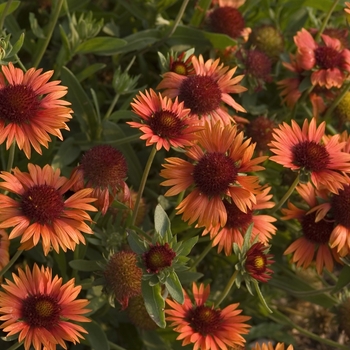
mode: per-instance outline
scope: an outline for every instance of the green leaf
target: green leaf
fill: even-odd
[[[34,13],[29,13],[29,18],[30,24],[32,31],[36,37],[41,39],[45,39],[45,35],[42,29],[39,25]]]
[[[58,151],[54,157],[51,164],[54,169],[58,169],[57,168],[61,169],[70,164],[75,160],[77,159],[80,153],[80,148],[75,145],[74,146],[75,140],[73,137],[68,137],[70,138],[65,139],[61,144]]]
[[[350,266],[345,265],[339,275],[338,280],[333,290],[332,289],[332,293],[336,293],[340,291],[343,288],[350,283]]]
[[[93,75],[100,70],[106,67],[106,64],[100,63],[96,63],[91,65],[90,65],[84,69],[84,70],[77,74],[76,75],[77,78],[79,82],[81,82],[86,79]]]
[[[159,327],[164,328],[166,326],[164,310],[165,306],[165,302],[161,294],[161,285],[157,284],[151,287],[148,282],[149,281],[142,280],[142,294],[144,298],[145,302],[145,306],[151,318]]]
[[[13,12],[17,9],[21,2],[19,1],[12,1],[8,9],[7,8],[6,16],[12,13]],[[3,14],[7,4],[7,2],[0,4],[0,17]]]
[[[179,254],[183,256],[187,256],[191,251],[193,247],[197,242],[198,240],[198,236],[196,236],[182,242],[182,244],[179,250]]]
[[[304,0],[303,4],[301,5],[304,7],[311,7],[322,11],[325,13],[328,11],[333,4],[334,2],[334,0]],[[344,8],[339,4],[338,4],[335,9],[337,11],[341,10]],[[301,6],[300,1],[299,2],[299,6]]]
[[[180,271],[182,272],[177,272],[177,275],[179,279],[183,285],[189,284],[196,281],[202,277],[203,275],[202,273],[191,271]]]
[[[81,271],[88,271],[86,272],[92,271],[101,270],[101,268],[98,263],[97,261],[87,260],[78,259],[76,260],[72,260],[69,262],[69,266],[76,270]]]
[[[184,300],[184,295],[182,286],[180,281],[177,275],[174,271],[172,271],[167,278],[165,284],[166,287],[173,299],[175,299],[178,303],[183,304]]]
[[[24,39],[25,35],[26,34],[22,33],[16,42],[13,46],[9,53],[8,52],[7,58],[15,56],[19,51],[21,49],[24,42]]]
[[[210,47],[211,43],[209,39],[204,36],[203,31],[185,26],[179,25],[172,36],[166,41],[170,46],[174,46],[179,45],[183,46],[185,45],[191,47]]]
[[[125,40],[117,38],[109,37],[97,37],[88,40],[84,42],[78,46],[75,52],[78,53],[85,54],[89,53],[93,53],[97,55],[103,55],[108,56],[113,55],[119,52],[119,49],[126,45],[127,43]]]
[[[214,33],[202,31],[203,34],[205,38],[209,39],[214,49],[224,49],[228,47],[235,46],[237,43],[237,41],[227,35],[218,33]]]
[[[97,124],[97,115],[95,110],[91,102],[91,98],[87,95],[79,82],[76,77],[67,67],[63,67],[61,72],[61,76],[62,84],[68,86],[68,91],[67,98],[72,104],[72,108],[74,112],[74,116],[77,118],[83,132],[88,133],[91,139],[96,139],[95,135],[98,131],[99,126]]]
[[[109,342],[105,333],[97,322],[93,321],[89,323],[84,323],[83,326],[87,331],[88,333],[83,335],[89,342],[92,349],[99,349],[110,350]]]
[[[166,213],[159,203],[156,207],[154,216],[155,228],[156,232],[160,234],[163,238],[168,230],[170,231],[170,221]]]
[[[132,250],[137,254],[143,254],[146,250],[144,243],[140,240],[139,236],[133,231],[131,230],[127,230],[127,236],[128,242]]]

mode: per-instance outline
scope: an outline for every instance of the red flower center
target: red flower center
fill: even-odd
[[[338,195],[334,194],[331,201],[332,211],[336,224],[340,224],[350,230],[350,185],[346,185],[343,190],[340,190]]]
[[[201,305],[197,307],[188,310],[187,314],[186,319],[190,324],[194,331],[201,334],[201,335],[205,336],[209,334],[214,334],[219,329],[221,321],[221,314],[220,310],[216,310],[206,306]]]
[[[219,7],[212,11],[209,16],[209,24],[213,31],[220,33],[225,34],[233,38],[239,37],[241,33],[245,26],[244,18],[241,13],[237,9],[230,6],[222,6],[224,7]]]
[[[234,160],[222,153],[215,152],[213,153],[206,153],[194,167],[193,175],[194,181],[201,193],[205,194],[207,196],[213,196],[223,194],[231,183],[235,182],[238,172]]]
[[[205,115],[210,113],[214,111],[219,107],[221,100],[221,91],[217,83],[212,77],[208,76],[195,75],[191,75],[182,81],[179,90],[179,100],[184,102],[185,107],[191,109],[191,113],[199,115]]]
[[[64,203],[62,195],[53,187],[48,185],[35,185],[27,190],[22,196],[20,205],[21,207],[22,213],[32,221],[38,223],[42,225],[48,224],[49,225],[56,219],[60,216],[64,209]]]
[[[154,134],[162,138],[172,139],[181,136],[183,130],[186,124],[178,117],[178,115],[170,111],[165,110],[163,111],[155,112],[148,121],[148,123]]]
[[[187,65],[182,61],[175,61],[171,64],[170,71],[177,73],[177,74],[186,76],[190,73],[189,72]],[[190,69],[193,70],[193,69],[194,68]]]
[[[247,253],[246,268],[249,273],[254,274],[263,274],[267,269],[267,265],[268,263],[266,254],[262,251],[267,248],[261,243],[256,243],[249,249]]]
[[[314,52],[315,54],[316,64],[322,68],[325,69],[335,68],[340,66],[342,62],[342,57],[338,51],[333,48],[325,46],[322,46],[317,48]]]
[[[0,90],[0,111],[1,119],[8,123],[21,124],[26,123],[30,123],[31,119],[37,114],[40,109],[40,101],[35,93],[32,88],[25,85],[20,84],[18,85],[8,85]]]
[[[252,221],[253,215],[253,214],[252,210],[247,209],[247,213],[242,212],[236,205],[233,201],[231,203],[226,200],[223,201],[227,214],[227,221],[225,227],[230,229],[231,228],[238,228],[236,229],[244,228],[242,229],[247,228]]]
[[[254,77],[260,79],[266,80],[266,81],[270,80],[270,75],[272,66],[271,61],[267,55],[263,52],[258,50],[249,50],[247,53],[246,61],[245,62],[247,73],[252,75]]]
[[[60,319],[61,308],[57,302],[53,297],[46,295],[39,294],[29,296],[22,301],[22,307],[21,312],[23,320],[28,324],[30,328],[41,328],[50,329],[56,326]]]
[[[84,173],[84,177],[93,184],[94,187],[100,187],[105,188],[109,186],[114,187],[119,187],[121,183],[127,176],[127,164],[125,158],[121,152],[113,147],[108,145],[99,145],[92,148],[85,153],[82,159],[81,163]]]
[[[320,220],[319,222],[315,222],[316,217],[316,213],[314,212],[304,216],[301,221],[302,228],[305,238],[314,243],[321,244],[328,244],[330,236],[334,227],[333,222],[328,221],[324,220]]]
[[[313,141],[303,141],[293,146],[292,150],[293,156],[293,163],[298,166],[308,171],[315,172],[319,172],[323,170],[327,167],[330,162],[330,157],[328,152],[325,146],[317,143]]]
[[[250,121],[250,123],[246,125],[246,133],[248,137],[251,137],[253,142],[256,142],[258,150],[265,151],[269,150],[268,144],[272,141],[273,130],[276,126],[275,122],[271,120],[264,116],[260,116],[255,119]]]
[[[151,273],[157,273],[167,267],[171,266],[173,260],[176,256],[176,254],[170,247],[168,243],[164,245],[160,245],[152,246],[143,256],[147,271]]]

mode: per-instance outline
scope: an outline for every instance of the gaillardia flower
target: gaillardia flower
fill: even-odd
[[[245,323],[251,317],[240,315],[242,310],[237,309],[238,303],[230,305],[221,310],[212,306],[205,305],[210,293],[210,286],[205,286],[201,283],[199,287],[193,282],[193,294],[195,301],[194,305],[185,291],[185,301],[182,305],[169,299],[165,299],[170,308],[165,310],[166,320],[171,322],[170,326],[174,327],[174,331],[180,333],[177,340],[183,340],[182,345],[194,343],[194,350],[201,349],[201,350],[224,349],[238,345],[244,345],[245,341],[241,334],[247,334],[250,326]]]
[[[70,179],[73,191],[78,191],[85,188],[92,188],[91,197],[97,198],[95,205],[104,215],[113,201],[117,198],[121,201],[130,204],[130,192],[129,188],[125,182],[127,175],[127,164],[124,155],[117,149],[109,145],[97,145],[88,150],[83,156],[80,164],[72,172]]]
[[[106,267],[103,273],[106,283],[107,292],[110,292],[117,300],[120,303],[123,310],[128,306],[129,298],[141,295],[141,286],[142,270],[137,265],[137,255],[131,251],[120,251],[113,254],[109,259]]]
[[[350,71],[350,51],[342,46],[341,42],[337,39],[324,34],[321,35],[323,41],[323,45],[317,44],[313,37],[304,27],[294,38],[294,41],[297,47],[297,59],[304,70],[314,70],[311,74],[311,83],[314,85],[324,86],[328,89],[335,87],[340,88],[345,80],[346,76]]]
[[[339,141],[339,135],[335,135],[331,137],[325,137],[325,121],[316,128],[316,120],[313,118],[310,124],[306,118],[301,129],[293,119],[291,127],[285,122],[278,128],[274,129],[273,138],[275,139],[270,143],[271,151],[277,155],[270,157],[271,160],[284,166],[294,171],[298,171],[308,175],[310,174],[311,180],[316,187],[325,186],[332,192],[337,193],[347,181],[345,176],[340,172],[350,172],[350,154],[342,151],[344,143]]]
[[[0,188],[15,194],[15,199],[0,193],[0,229],[13,227],[9,235],[9,240],[21,236],[21,250],[28,250],[37,245],[40,238],[45,256],[49,253],[51,246],[57,253],[60,247],[65,251],[69,249],[74,250],[75,246],[80,242],[85,244],[85,239],[82,233],[93,234],[92,230],[84,221],[92,221],[87,211],[96,211],[96,208],[87,203],[95,202],[95,198],[90,197],[92,189],[82,189],[66,199],[65,196],[70,187],[70,183],[68,179],[60,175],[60,169],[53,170],[51,166],[47,165],[42,168],[36,165],[28,164],[29,173],[23,172],[15,167],[12,174],[8,172],[1,172],[0,177],[4,181],[0,183]]]
[[[0,272],[8,263],[10,258],[9,249],[9,244],[10,244],[9,240],[8,235],[4,229],[0,229]],[[2,277],[0,277],[0,282],[2,281]]]
[[[51,71],[41,74],[42,69],[37,70],[33,68],[24,73],[21,69],[14,67],[10,62],[8,66],[2,65],[0,75],[0,145],[6,141],[7,150],[15,140],[20,150],[23,150],[28,159],[31,157],[31,146],[41,155],[41,145],[48,148],[48,142],[51,141],[49,134],[56,136],[62,140],[62,135],[60,129],[64,129],[69,130],[66,123],[71,117],[72,110],[67,106],[71,103],[61,99],[67,92],[67,87],[59,85],[60,81],[55,81],[47,82],[55,72]]]
[[[233,201],[229,202],[226,198],[223,201],[227,214],[227,223],[222,228],[219,224],[215,226],[207,228],[203,231],[203,236],[210,232],[210,238],[212,241],[213,246],[218,246],[218,252],[220,252],[224,249],[226,255],[232,255],[233,242],[242,247],[244,235],[249,226],[253,223],[252,235],[251,239],[253,240],[257,237],[258,241],[267,244],[269,240],[276,231],[276,227],[272,224],[276,219],[269,215],[260,215],[259,210],[263,209],[272,208],[275,202],[269,201],[272,197],[272,195],[268,194],[271,188],[267,187],[256,195],[256,203],[253,203],[252,208],[247,210],[247,212],[241,211]]]
[[[323,202],[326,198],[324,193],[315,190],[311,183],[306,184],[302,184],[297,187],[297,191],[307,205],[308,209],[301,209],[289,202],[288,209],[282,209],[283,216],[282,219],[286,220],[293,219],[297,219],[300,223],[303,235],[289,246],[284,253],[285,255],[293,253],[292,262],[296,263],[298,267],[307,268],[314,260],[316,263],[316,270],[320,275],[324,267],[329,271],[333,271],[334,259],[337,259],[336,252],[329,247],[330,237],[334,227],[333,220],[323,219],[316,221],[316,215],[315,211],[319,203],[317,198],[322,198]],[[306,204],[302,203],[303,207]]]
[[[267,343],[265,343],[261,344],[257,343],[250,349],[253,350],[285,350],[285,345],[284,343],[277,343],[276,346],[272,345],[271,341]],[[286,350],[294,350],[294,346],[290,345],[286,348]]]
[[[62,278],[56,276],[52,279],[52,271],[50,268],[38,267],[35,263],[32,272],[27,265],[25,271],[18,269],[18,275],[12,274],[14,282],[7,280],[0,286],[5,290],[0,292],[0,320],[3,322],[0,327],[7,333],[8,337],[19,333],[18,342],[24,341],[24,349],[28,350],[33,346],[35,350],[40,350],[43,348],[49,350],[55,350],[57,344],[67,349],[66,341],[75,343],[80,342],[79,338],[83,338],[82,333],[87,333],[86,329],[73,322],[90,322],[90,320],[83,315],[92,310],[84,308],[90,303],[85,299],[76,299],[81,290],[81,286],[74,286],[74,279],[69,280],[67,283],[62,284]]]
[[[142,122],[127,122],[131,127],[140,129],[144,134],[139,138],[146,140],[146,145],[149,146],[155,143],[157,151],[163,147],[169,152],[170,146],[177,147],[183,147],[192,145],[194,138],[194,133],[200,129],[197,119],[190,115],[190,109],[185,109],[183,101],[180,104],[177,97],[173,103],[170,98],[162,96],[151,89],[144,94],[142,92],[136,97],[131,105],[134,112],[142,118]]]
[[[251,159],[256,145],[250,144],[250,140],[244,140],[243,132],[237,133],[237,126],[225,125],[219,122],[206,122],[204,130],[198,132],[198,142],[185,153],[193,162],[175,157],[167,158],[160,175],[167,180],[162,182],[162,186],[173,186],[164,195],[169,196],[176,195],[190,188],[190,192],[177,207],[178,214],[183,214],[183,219],[191,224],[198,220],[198,226],[209,227],[219,225],[224,226],[227,221],[227,212],[223,200],[225,198],[235,203],[239,210],[246,213],[257,202],[254,194],[259,192],[258,176],[246,175],[247,172],[263,170],[264,168],[258,164],[264,161],[266,157]]]
[[[243,74],[232,78],[235,72],[237,67],[232,69],[220,63],[219,59],[214,61],[210,59],[205,62],[201,54],[199,57],[193,56],[192,61],[196,74],[188,75],[181,75],[174,72],[167,72],[163,74],[163,79],[156,89],[165,89],[163,94],[171,98],[178,98],[180,102],[184,102],[184,107],[190,109],[192,115],[196,115],[199,118],[211,118],[214,120],[221,120],[226,124],[231,124],[232,118],[225,108],[222,107],[222,103],[226,103],[238,111],[245,112],[245,109],[234,100],[230,95],[232,93],[240,93],[247,90],[244,86],[236,85],[243,79]]]

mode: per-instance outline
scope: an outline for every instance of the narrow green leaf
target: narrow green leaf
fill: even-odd
[[[77,78],[79,82],[81,82],[86,79],[93,75],[100,70],[106,67],[106,64],[100,63],[96,63],[91,65],[90,65],[87,67],[82,71],[77,74],[76,75]]]
[[[19,1],[12,1],[7,11],[6,15],[8,15],[15,11],[17,9],[21,2]],[[4,11],[7,4],[7,2],[0,4],[0,16],[2,15]]]
[[[190,21],[190,25],[193,27],[199,27],[207,13],[207,9],[208,10],[211,3],[211,0],[199,0],[196,7],[193,15]]]
[[[149,281],[142,280],[142,294],[144,298],[145,302],[145,306],[149,314],[152,319],[159,327],[164,328],[166,326],[164,310],[165,306],[165,302],[161,294],[161,288],[160,284],[151,287],[148,282]]]
[[[93,53],[97,55],[103,55],[107,56],[117,54],[118,50],[127,44],[125,40],[117,38],[109,37],[96,37],[88,40],[84,42],[78,46],[75,52],[82,54]]]
[[[81,271],[88,271],[86,272],[92,271],[101,270],[101,268],[98,263],[97,261],[96,261],[78,259],[76,260],[72,260],[69,262],[69,266],[76,270]]]
[[[99,349],[110,350],[110,346],[106,335],[104,331],[102,330],[101,325],[94,321],[88,323],[84,323],[83,326],[87,331],[88,333],[83,335],[89,342],[92,349]]]
[[[128,237],[127,235],[128,242],[132,250],[137,254],[142,254],[145,252],[145,248],[144,244],[140,239],[138,235],[133,231],[132,230],[128,230]]]
[[[170,231],[170,221],[166,213],[159,203],[156,207],[154,216],[155,228],[156,232],[158,232],[163,238],[165,235],[168,230]]]
[[[177,275],[174,271],[172,271],[167,278],[165,284],[166,287],[173,299],[175,299],[178,303],[183,304],[184,300],[184,295],[182,286],[180,281]]]
[[[205,38],[207,38],[215,49],[224,49],[228,47],[235,46],[237,43],[237,41],[227,35],[218,33],[214,33],[202,31],[203,34]]]
[[[78,158],[78,157],[80,153],[80,148],[75,145],[74,146],[75,140],[73,137],[70,137],[66,139],[61,143],[58,151],[54,157],[51,164],[54,169],[58,169],[57,168],[61,169],[68,165]]]
[[[350,266],[345,265],[339,275],[338,280],[333,290],[332,289],[332,293],[336,293],[340,291],[343,288],[350,283]]]
[[[187,256],[191,251],[193,247],[197,242],[198,240],[198,236],[196,236],[182,242],[182,244],[179,250],[179,254],[180,254],[183,256]]]
[[[24,39],[25,35],[26,34],[22,33],[16,42],[13,46],[10,52],[8,53],[7,58],[12,57],[17,54],[22,47],[23,43],[24,43]]]
[[[183,285],[189,284],[198,280],[203,276],[203,274],[198,272],[190,271],[180,271],[182,272],[177,272],[177,275],[179,279]]]

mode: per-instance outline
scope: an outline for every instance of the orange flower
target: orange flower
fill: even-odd
[[[337,193],[347,181],[345,176],[339,172],[350,172],[350,154],[343,152],[342,149],[345,143],[339,141],[339,135],[335,135],[331,137],[324,136],[325,130],[325,121],[316,128],[316,120],[314,119],[309,123],[306,118],[301,129],[299,125],[292,119],[292,126],[284,123],[274,130],[273,136],[274,140],[270,143],[271,151],[277,155],[270,157],[271,160],[295,171],[300,171],[311,175],[311,180],[316,187],[323,185],[327,187],[331,192]]]
[[[49,140],[51,141],[49,134],[55,135],[62,140],[62,135],[60,129],[70,130],[65,123],[71,118],[72,109],[65,107],[71,103],[60,99],[67,93],[67,87],[59,85],[60,81],[55,81],[47,82],[55,72],[51,71],[41,74],[42,69],[37,70],[33,68],[24,73],[21,69],[15,67],[10,62],[8,66],[2,65],[0,76],[0,109],[1,113],[0,124],[0,144],[6,141],[6,149],[10,147],[14,140],[17,144],[19,149],[23,150],[28,159],[31,157],[31,146],[40,154],[42,154],[41,145],[47,148]]]
[[[237,345],[244,345],[245,339],[240,335],[248,333],[249,325],[244,323],[251,318],[248,316],[238,316],[243,311],[238,309],[239,303],[229,305],[222,310],[205,305],[210,293],[210,285],[204,287],[204,284],[200,284],[199,288],[193,282],[193,294],[195,301],[195,305],[193,305],[191,300],[184,290],[185,300],[182,305],[172,300],[166,299],[167,304],[172,308],[164,310],[167,315],[166,320],[173,322],[169,325],[175,329],[173,330],[181,334],[176,338],[179,340],[183,339],[182,346],[192,343],[194,344],[194,350],[226,349],[228,347],[233,347]]]
[[[350,14],[350,2],[345,2],[345,5],[348,7],[344,9],[345,12],[349,14]]]
[[[238,111],[245,112],[245,109],[234,100],[229,94],[234,93],[240,93],[247,90],[244,86],[236,85],[243,79],[243,74],[232,78],[237,68],[230,69],[222,64],[219,64],[220,60],[218,59],[214,61],[210,59],[205,62],[201,54],[198,58],[193,55],[192,61],[196,74],[188,75],[181,75],[174,72],[167,72],[163,74],[163,79],[157,87],[157,89],[165,89],[163,94],[171,98],[178,97],[179,101],[184,103],[184,107],[190,109],[192,115],[196,115],[199,118],[212,118],[214,121],[221,120],[226,124],[232,123],[232,118],[228,112],[220,105],[224,102]]]
[[[243,132],[237,133],[237,127],[213,122],[205,124],[205,128],[198,133],[198,143],[189,149],[186,155],[195,162],[190,162],[176,157],[166,158],[167,164],[163,165],[165,169],[159,174],[166,179],[161,185],[173,187],[164,194],[171,197],[191,187],[191,193],[177,206],[178,214],[183,214],[183,219],[191,224],[197,220],[199,226],[209,227],[219,225],[224,226],[227,221],[227,213],[223,201],[223,197],[233,201],[240,210],[246,213],[257,202],[254,193],[260,192],[257,176],[246,175],[247,172],[263,170],[264,168],[258,164],[264,161],[266,157],[251,158],[253,154],[255,145],[250,144],[250,140],[244,140]]]
[[[81,290],[81,286],[74,287],[74,278],[62,285],[62,279],[56,276],[52,279],[52,269],[41,267],[41,269],[35,264],[31,272],[27,265],[25,271],[18,269],[18,275],[12,274],[14,282],[8,281],[0,286],[6,291],[0,293],[0,320],[4,322],[0,327],[11,336],[19,333],[18,342],[24,341],[24,349],[28,350],[33,346],[35,350],[41,350],[43,346],[46,350],[56,350],[56,345],[60,345],[67,350],[65,341],[69,341],[74,343],[79,342],[82,337],[81,333],[87,333],[85,329],[70,321],[83,322],[90,322],[90,320],[83,315],[92,310],[85,309],[89,302],[85,299],[75,299]]]
[[[257,237],[260,242],[267,244],[269,240],[276,231],[276,227],[272,224],[276,219],[268,215],[259,215],[258,210],[270,208],[274,207],[274,202],[268,200],[273,196],[268,194],[271,188],[267,187],[256,195],[256,203],[252,203],[252,208],[245,213],[239,209],[235,203],[227,200],[223,201],[227,215],[227,221],[224,227],[221,227],[220,224],[206,228],[203,232],[203,236],[210,232],[210,237],[213,242],[213,246],[218,245],[218,252],[220,252],[224,249],[226,255],[231,255],[232,251],[233,243],[237,243],[240,248],[243,243],[243,238],[249,226],[254,223],[251,237],[252,241]]]
[[[91,197],[98,199],[94,205],[101,211],[103,216],[118,195],[119,200],[130,205],[130,191],[125,181],[127,174],[127,166],[126,159],[120,151],[109,145],[98,145],[93,147],[83,155],[80,165],[73,169],[70,180],[73,191],[78,191],[87,188],[92,188]]]
[[[16,195],[15,199],[0,193],[0,228],[13,228],[8,238],[13,239],[22,235],[20,249],[28,250],[37,245],[41,237],[44,254],[47,255],[52,246],[57,253],[60,247],[65,251],[69,249],[73,250],[79,242],[85,243],[85,239],[81,232],[92,234],[92,229],[83,221],[91,221],[90,217],[85,210],[96,212],[96,208],[89,204],[96,200],[89,197],[93,189],[84,189],[67,198],[64,197],[70,186],[70,183],[67,178],[61,176],[58,169],[54,171],[52,167],[47,165],[43,168],[29,163],[28,167],[29,173],[22,172],[17,168],[13,169],[13,174],[3,171],[0,176],[4,181],[0,183],[0,187]]]
[[[5,230],[1,229],[0,230],[0,270],[8,264],[10,256],[9,253],[9,240],[8,235]],[[0,277],[0,282],[2,281],[2,277]]]
[[[271,342],[266,343],[268,344],[264,343],[263,344],[255,343],[257,344],[250,349],[252,350],[285,350],[285,346],[284,343],[279,343],[275,346],[273,346]],[[292,350],[295,348],[291,345],[290,344],[286,350]]]
[[[324,267],[329,271],[333,271],[334,260],[339,260],[336,252],[329,247],[329,243],[334,224],[332,220],[326,219],[317,220],[317,214],[315,213],[319,203],[317,198],[322,198],[322,201],[326,199],[325,192],[315,191],[314,187],[309,183],[297,186],[297,191],[308,205],[308,210],[300,209],[291,203],[288,203],[288,209],[281,209],[284,216],[282,219],[286,220],[293,219],[297,219],[301,224],[303,236],[299,238],[289,246],[284,253],[285,255],[293,253],[292,261],[296,263],[298,267],[302,266],[305,270],[313,261],[316,254],[316,268],[318,273],[321,274]]]
[[[301,67],[305,70],[309,70],[314,69],[311,75],[311,83],[314,85],[324,86],[328,89],[335,87],[340,88],[345,80],[346,76],[343,72],[350,73],[350,51],[342,47],[340,40],[331,37],[325,34],[321,35],[324,45],[317,44],[313,37],[304,27],[294,38],[294,41],[298,49],[297,54],[297,59]]]
[[[131,127],[140,129],[144,134],[139,138],[146,140],[146,146],[156,144],[156,149],[159,150],[163,147],[169,152],[170,146],[177,147],[183,147],[192,145],[194,138],[194,133],[200,129],[199,125],[195,126],[194,123],[198,124],[198,120],[189,116],[190,109],[185,109],[183,102],[179,103],[177,97],[173,103],[169,97],[163,97],[159,92],[158,96],[155,91],[151,89],[144,94],[140,93],[131,104],[133,111],[143,119],[142,123],[136,122],[127,122]]]

